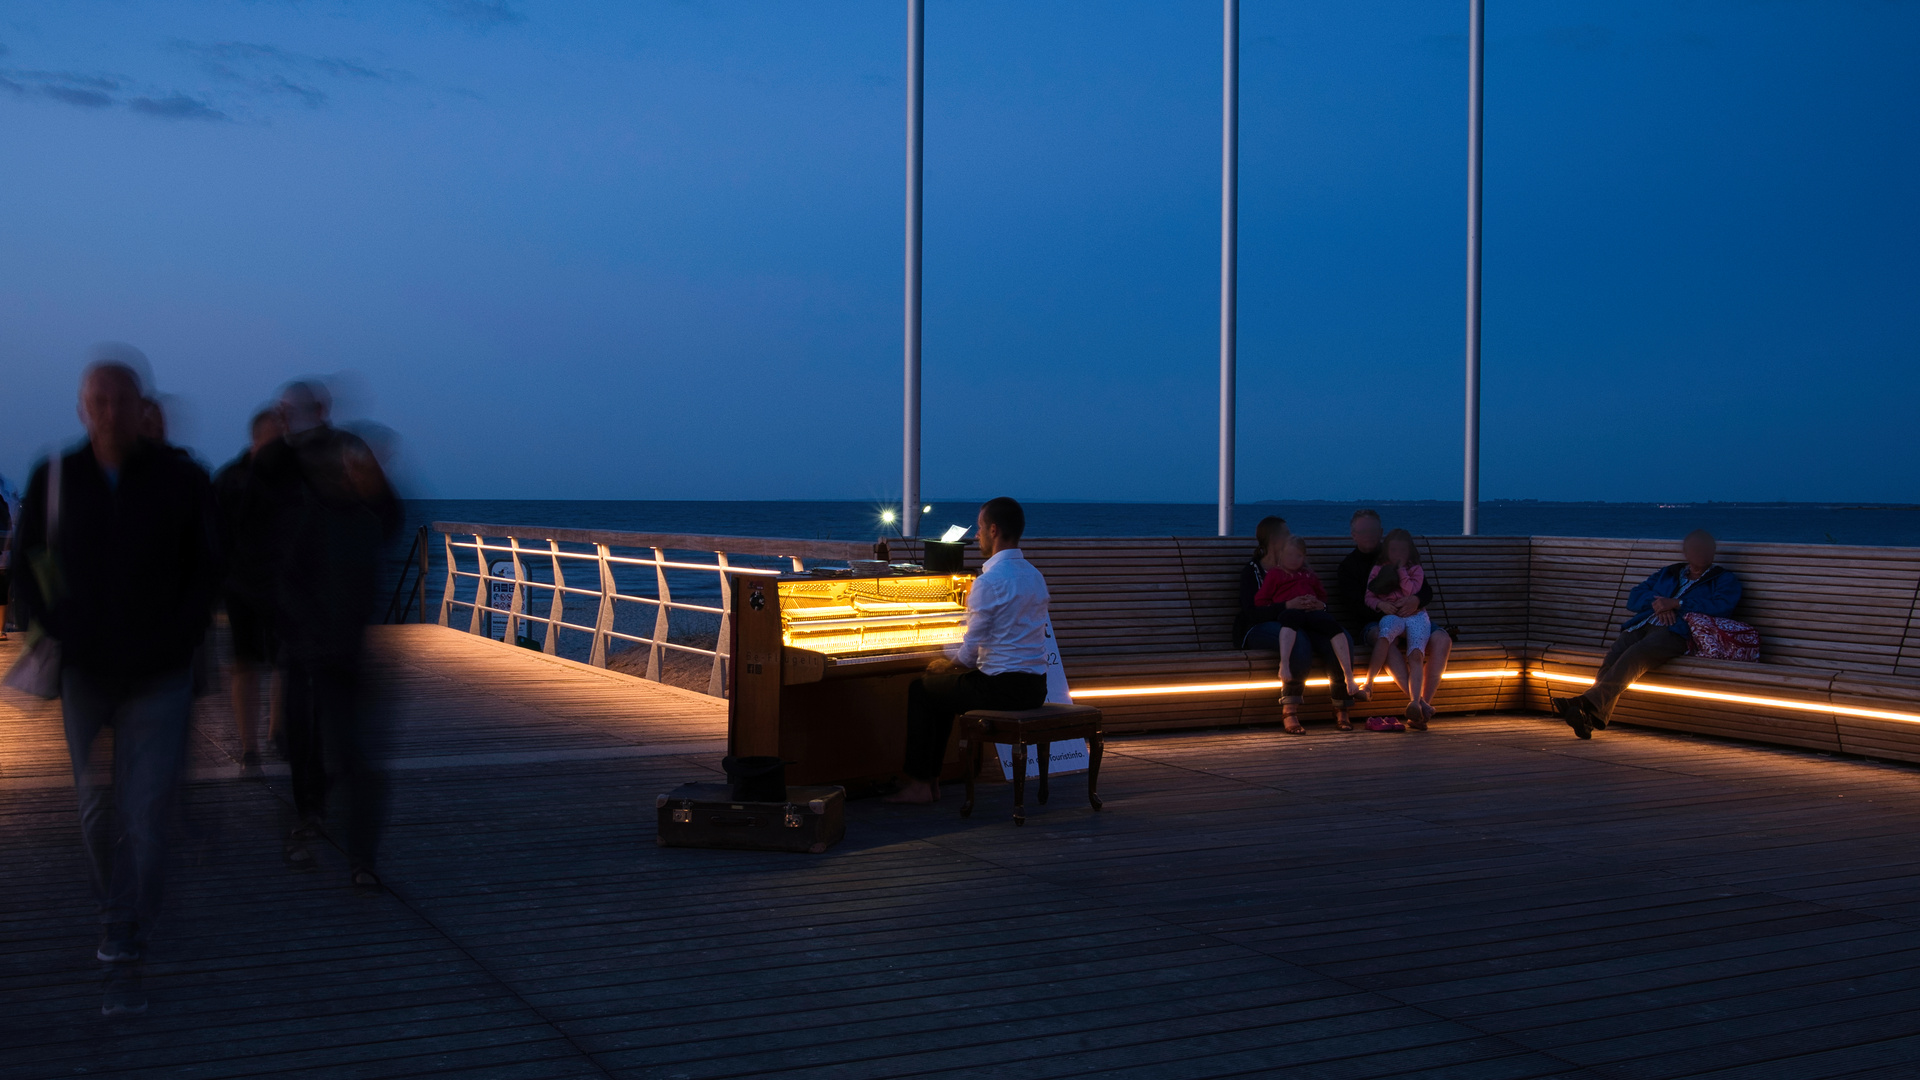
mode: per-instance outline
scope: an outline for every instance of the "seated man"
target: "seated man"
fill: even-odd
[[[1605,729],[1618,697],[1641,675],[1687,652],[1692,633],[1684,615],[1727,616],[1741,599],[1742,587],[1736,576],[1715,563],[1718,542],[1705,530],[1694,530],[1683,539],[1684,562],[1664,567],[1633,588],[1628,597],[1629,616],[1599,669],[1594,685],[1581,696],[1550,699],[1553,709],[1581,739],[1588,739],[1593,729]]]
[[[886,801],[901,803],[932,803],[939,799],[938,781],[955,716],[976,709],[1017,711],[1037,708],[1046,702],[1049,594],[1042,574],[1025,559],[1018,545],[1024,530],[1024,511],[1015,500],[1000,496],[981,506],[977,521],[978,544],[985,562],[969,593],[964,641],[948,648],[949,658],[931,662],[926,675],[910,684],[908,695],[908,730],[903,770],[908,780]]]
[[[1365,602],[1370,570],[1377,564],[1384,531],[1379,513],[1371,509],[1359,509],[1350,518],[1350,534],[1355,547],[1339,564],[1333,597],[1335,616],[1346,626],[1354,641],[1364,648],[1370,647],[1376,635],[1379,617]],[[1416,707],[1419,701],[1431,702],[1439,687],[1453,643],[1449,633],[1435,625],[1429,637],[1421,687],[1408,686],[1409,674],[1402,643],[1388,653],[1386,665],[1399,687],[1407,692],[1410,700],[1406,718],[1423,730],[1429,717]],[[1416,595],[1406,597],[1391,614],[1409,616],[1430,606],[1433,594],[1433,577],[1428,575]],[[1398,730],[1391,721],[1377,717],[1367,723],[1373,730]]]

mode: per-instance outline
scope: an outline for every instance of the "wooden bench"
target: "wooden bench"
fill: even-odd
[[[1724,543],[1718,560],[1742,578],[1743,600],[1733,617],[1754,625],[1762,634],[1762,659],[1754,663],[1684,657],[1648,674],[1641,682],[1652,689],[1631,691],[1621,698],[1615,716],[1623,722],[1837,752],[1920,761],[1920,721],[1853,714],[1853,710],[1920,715],[1920,631],[1914,604],[1920,593],[1920,550],[1810,545]],[[1576,693],[1593,674],[1627,615],[1627,592],[1655,570],[1679,560],[1678,542],[1538,537],[1533,540],[1531,668],[1540,674],[1527,682],[1527,707],[1546,708],[1548,697]]]
[[[1029,538],[1021,544],[1026,557],[1045,574],[1051,596],[1050,612],[1068,678],[1077,700],[1102,707],[1108,732],[1149,731],[1279,722],[1278,654],[1271,650],[1240,650],[1232,640],[1240,572],[1253,547],[1250,538]],[[1464,630],[1435,703],[1436,710],[1452,713],[1523,708],[1526,700],[1521,675],[1525,644],[1527,538],[1420,538],[1424,557],[1440,582],[1433,611],[1437,623],[1458,622]],[[1352,549],[1347,538],[1309,538],[1311,566],[1331,588],[1338,562]],[[1357,716],[1399,713],[1407,703],[1403,689],[1383,681],[1370,702],[1355,705]],[[1305,718],[1326,719],[1332,713],[1322,671],[1309,684]],[[1365,669],[1365,648],[1356,651],[1356,666]],[[969,567],[977,570],[977,554],[969,550]]]
[[[1741,576],[1746,595],[1735,616],[1758,627],[1764,639],[1759,663],[1684,658],[1657,670],[1622,698],[1616,715],[1622,722],[1838,752],[1920,762],[1920,549],[1725,543],[1720,561]],[[1026,539],[1022,549],[1048,579],[1061,655],[1077,700],[1101,706],[1109,733],[1279,722],[1276,654],[1233,647],[1239,573],[1253,546],[1247,538]],[[1441,713],[1547,708],[1549,695],[1577,692],[1592,675],[1625,618],[1628,591],[1657,568],[1679,560],[1678,541],[1575,538],[1418,537],[1435,588],[1434,620],[1462,628],[1435,706]],[[1349,545],[1345,538],[1308,538],[1311,565],[1329,586]],[[1398,712],[1406,701],[1401,689],[1385,684],[1356,715]],[[1309,683],[1307,719],[1330,714],[1323,683]]]

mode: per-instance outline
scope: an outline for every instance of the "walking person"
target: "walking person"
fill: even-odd
[[[1693,530],[1682,541],[1683,561],[1660,568],[1630,591],[1626,605],[1631,613],[1602,663],[1593,686],[1580,696],[1550,699],[1551,706],[1580,739],[1590,739],[1592,730],[1605,730],[1618,699],[1638,677],[1687,652],[1693,635],[1686,615],[1727,616],[1737,607],[1744,589],[1738,577],[1716,563],[1718,541],[1704,529]]]
[[[185,455],[141,435],[145,410],[140,376],[126,364],[103,361],[85,370],[78,408],[89,439],[74,451],[56,455],[34,470],[23,505],[17,545],[22,565],[16,584],[23,614],[60,647],[62,719],[78,798],[82,836],[103,931],[95,956],[109,967],[102,1013],[111,1016],[145,1011],[138,964],[147,949],[161,906],[168,808],[184,761],[190,721],[193,655],[206,633],[219,576],[211,486],[206,472]],[[113,728],[111,759],[97,754],[103,728]]]
[[[297,818],[286,834],[282,851],[288,866],[304,870],[318,865],[310,843],[324,835],[330,790],[345,798],[344,835],[351,884],[363,889],[380,889],[377,863],[387,804],[380,729],[369,705],[363,667],[364,631],[374,612],[381,553],[401,525],[401,506],[373,452],[360,437],[330,424],[330,396],[323,385],[302,380],[285,387],[276,410],[284,435],[262,446],[254,461],[251,482],[264,530],[273,625],[280,652],[283,726]]]
[[[9,640],[8,619],[11,590],[10,575],[13,552],[12,536],[14,520],[11,493],[3,477],[0,477],[0,642]]]
[[[1274,620],[1278,627],[1279,676],[1283,687],[1282,705],[1284,729],[1291,734],[1305,733],[1298,719],[1306,670],[1294,657],[1297,642],[1305,637],[1313,653],[1321,656],[1329,672],[1337,728],[1351,731],[1347,688],[1354,685],[1350,639],[1342,626],[1327,610],[1327,592],[1317,575],[1307,565],[1307,551],[1304,539],[1290,534],[1281,545],[1277,563],[1265,573],[1255,600],[1256,607],[1274,612]]]
[[[278,711],[274,686],[274,646],[271,625],[271,583],[268,576],[268,542],[252,489],[255,459],[264,448],[281,437],[280,419],[274,409],[261,409],[250,421],[250,446],[213,476],[226,569],[223,588],[232,657],[231,699],[237,739],[242,751],[242,775],[260,776],[259,733],[263,687],[270,734]]]

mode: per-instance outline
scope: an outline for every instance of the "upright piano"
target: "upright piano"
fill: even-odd
[[[926,573],[918,567],[886,566],[858,571],[827,569],[769,577],[737,577],[733,580],[728,743],[730,753],[740,756],[778,756],[788,761],[789,783],[846,785],[852,794],[869,791],[897,775],[904,754],[907,686],[964,634],[965,604],[975,576],[969,573]],[[950,741],[946,775],[960,777],[960,758]]]

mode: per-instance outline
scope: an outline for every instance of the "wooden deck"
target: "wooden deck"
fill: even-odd
[[[1069,779],[1021,831],[1007,822],[1008,789],[989,786],[973,821],[960,821],[955,797],[934,811],[852,803],[847,840],[825,857],[659,849],[652,838],[654,794],[717,773],[722,712],[712,701],[423,626],[380,631],[378,673],[395,726],[396,805],[386,867],[391,895],[355,896],[333,849],[317,874],[284,870],[274,834],[285,811],[285,779],[235,780],[220,700],[207,701],[182,809],[169,915],[147,966],[148,1015],[101,1020],[93,934],[56,713],[0,698],[0,1080],[48,1077],[832,1077],[1289,1077],[1902,1078],[1920,1075],[1920,769],[1642,731],[1616,730],[1583,744],[1542,718],[1445,719],[1426,735],[1249,730],[1127,738],[1110,743],[1099,815]]]

